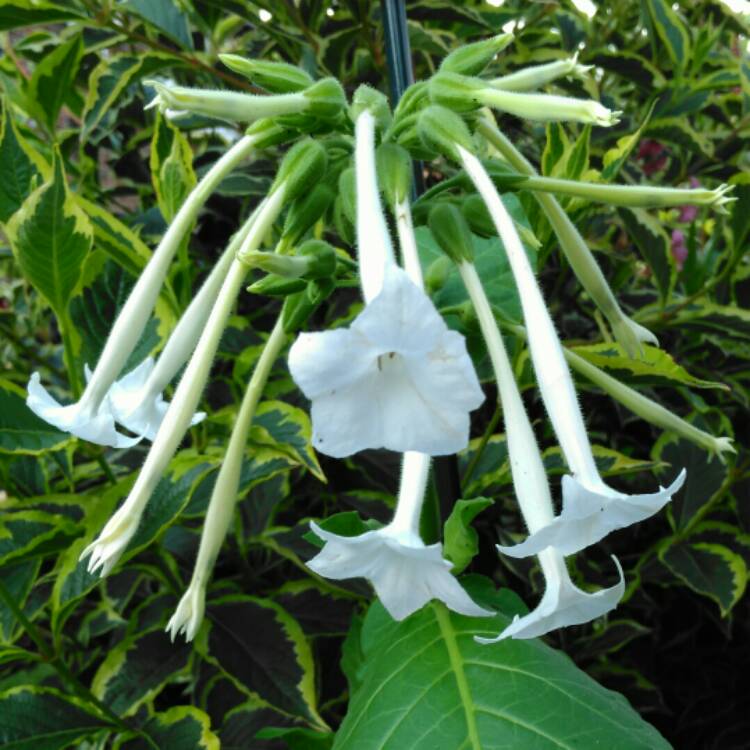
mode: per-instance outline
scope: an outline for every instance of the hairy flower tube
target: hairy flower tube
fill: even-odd
[[[419,522],[430,462],[430,457],[422,453],[405,452],[403,462],[403,470],[397,506],[392,520],[387,526],[355,537],[346,537],[326,531],[311,521],[311,527],[316,535],[325,542],[323,549],[307,563],[308,567],[323,577],[339,580],[355,577],[364,577],[371,583],[383,605],[395,620],[402,620],[433,599],[440,599],[453,611],[470,616],[486,617],[495,614],[475,604],[450,572],[452,563],[442,558],[442,544],[425,545],[419,534]]]
[[[247,271],[246,267],[237,260],[233,260],[202,333],[159,428],[145,462],[127,499],[110,519],[96,540],[83,551],[81,558],[90,557],[88,568],[91,573],[101,570],[102,575],[107,575],[116,563],[135,532],[146,504],[162,476],[191,422],[210,370],[212,362],[227,320]],[[242,250],[257,247],[283,206],[285,190],[283,184],[269,194],[243,244]]]
[[[449,330],[427,295],[396,264],[378,193],[374,152],[375,117],[365,108],[356,119],[357,232],[361,281],[366,307],[348,328],[300,335],[289,351],[289,368],[296,383],[312,402],[313,443],[320,452],[339,458],[364,449],[384,447],[398,452],[419,451],[432,455],[453,454],[467,445],[469,434],[469,412],[479,406],[484,398],[461,334]]]
[[[669,487],[654,493],[630,496],[608,487],[599,475],[578,403],[571,374],[564,357],[561,344],[514,225],[493,184],[479,160],[460,145],[456,149],[462,164],[485,202],[505,248],[520,298],[527,330],[531,357],[541,395],[572,476],[566,476],[563,481],[563,506],[561,514],[551,523],[533,532],[525,542],[515,547],[501,549],[506,554],[524,556],[537,553],[552,544],[564,554],[570,554],[597,542],[611,531],[645,519],[659,511],[682,485],[685,478],[684,469]]]
[[[223,179],[263,141],[269,136],[272,127],[256,134],[244,136],[223,155],[205,175],[186,198],[135,285],[113,325],[96,366],[81,397],[76,403],[66,406],[60,404],[41,386],[39,373],[33,373],[29,382],[27,403],[30,409],[43,419],[58,428],[91,442],[118,448],[130,447],[141,439],[140,435],[132,438],[117,432],[109,398],[110,390],[138,342],[152,313],[174,254],[194,221],[201,207]]]
[[[244,455],[251,423],[271,369],[283,346],[286,338],[280,317],[265,345],[246,389],[217,478],[212,491],[202,533],[197,557],[189,586],[168,623],[166,629],[173,641],[178,634],[183,633],[187,641],[193,640],[202,621],[205,608],[206,589],[217,557],[230,525],[239,488]]]
[[[494,78],[489,82],[493,87],[507,91],[525,92],[537,89],[559,78],[571,75],[578,77],[584,76],[593,66],[579,64],[577,52],[573,57],[548,63],[525,67],[506,75]]]
[[[208,318],[213,304],[235,256],[252,227],[258,212],[256,211],[248,219],[231,241],[172,332],[163,350],[156,361],[149,356],[139,366],[113,384],[109,393],[110,406],[115,419],[133,433],[153,441],[170,404],[163,399],[163,391],[188,360],[198,340]],[[196,424],[206,415],[196,412],[190,424]]]
[[[575,226],[554,196],[535,191],[535,196],[551,224],[562,249],[576,276],[595,304],[607,319],[618,342],[630,357],[642,356],[642,341],[658,345],[657,339],[649,330],[632,320],[621,308],[596,260]],[[479,120],[478,130],[509,162],[516,170],[530,177],[537,176],[534,168],[496,126],[484,120]]]

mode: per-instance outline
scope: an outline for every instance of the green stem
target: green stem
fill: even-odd
[[[490,439],[494,432],[500,420],[502,413],[502,409],[500,403],[498,402],[490,421],[487,426],[483,434],[479,444],[466,469],[462,478],[462,486],[465,491]]]
[[[76,357],[73,349],[72,334],[73,326],[67,310],[58,314],[58,320],[64,351],[64,359],[65,365],[69,378],[70,386],[74,400],[78,401],[83,391],[83,385],[81,377],[76,366]]]

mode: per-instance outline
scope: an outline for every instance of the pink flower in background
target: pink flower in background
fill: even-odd
[[[661,143],[650,139],[646,139],[641,142],[638,150],[637,157],[642,163],[643,172],[648,176],[660,171],[665,167],[668,154],[665,148]]]
[[[698,205],[685,205],[680,207],[680,212],[678,218],[679,221],[685,223],[692,223],[696,218],[698,214]],[[694,189],[700,186],[700,182],[694,177],[690,177],[690,187]]]
[[[678,229],[672,230],[671,245],[671,252],[677,267],[681,271],[688,256],[688,248],[687,248],[685,235],[683,231]],[[687,209],[691,207],[683,207]]]

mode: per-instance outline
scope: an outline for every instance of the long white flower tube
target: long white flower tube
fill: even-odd
[[[206,588],[221,547],[231,522],[238,492],[244,455],[251,423],[272,367],[286,340],[281,318],[279,318],[266,342],[249,382],[237,414],[229,442],[210,499],[195,565],[189,586],[178,605],[166,628],[172,640],[180,633],[184,633],[187,641],[193,640],[202,621],[205,608]]]
[[[367,306],[348,328],[301,334],[290,349],[289,366],[293,379],[312,403],[313,444],[321,452],[334,457],[343,457],[364,449],[382,447],[399,452],[419,451],[433,455],[452,454],[467,446],[469,434],[469,412],[479,406],[484,398],[461,334],[450,331],[426,294],[396,263],[379,196],[374,155],[375,117],[366,109],[357,117],[355,155],[357,195],[357,230],[361,284]],[[419,262],[409,261],[413,273]]]
[[[457,150],[464,168],[484,200],[503,243],[518,290],[528,333],[531,356],[543,401],[572,476],[563,481],[563,510],[553,523],[535,532],[523,543],[514,548],[503,548],[503,553],[523,556],[537,553],[552,544],[566,554],[570,554],[594,543],[613,530],[647,518],[660,510],[685,481],[684,469],[669,488],[651,494],[628,496],[607,486],[599,475],[578,403],[571,375],[563,354],[562,347],[532,270],[512,221],[491,180],[478,159],[458,144]]]
[[[559,78],[570,75],[582,78],[593,66],[579,64],[577,52],[573,57],[538,65],[525,67],[506,75],[492,79],[489,83],[493,87],[507,91],[523,92],[537,89]]]
[[[137,367],[112,385],[109,394],[111,408],[116,420],[130,431],[147,439],[153,441],[169,406],[161,394],[187,361],[193,351],[208,318],[213,304],[235,256],[250,231],[261,208],[261,204],[235,235],[173,330],[163,350],[156,361],[150,357],[146,359]],[[191,423],[196,424],[204,418],[205,414],[199,412],[194,415]]]
[[[630,357],[640,356],[642,351],[641,342],[648,342],[658,346],[658,340],[651,332],[628,317],[621,308],[598,264],[579,232],[554,196],[544,193],[534,192],[535,197],[544,211],[558,238],[561,247],[576,276],[595,304],[610,323],[615,337]],[[497,127],[479,118],[478,130],[509,162],[513,168],[526,175],[535,176],[536,172],[533,167]]]
[[[90,557],[88,571],[94,572],[101,568],[102,575],[107,575],[116,563],[136,530],[144,508],[189,426],[202,393],[225,325],[247,272],[247,267],[237,260],[233,260],[194,352],[180,381],[143,466],[127,499],[107,523],[97,539],[83,551],[81,558]],[[283,184],[269,195],[240,250],[249,252],[257,248],[283,206],[285,189]]]
[[[498,385],[503,411],[510,464],[514,487],[524,519],[531,534],[548,527],[555,520],[549,486],[541,455],[528,417],[526,413],[498,327],[480,280],[473,264],[464,261],[458,267],[476,312],[492,363]],[[508,637],[521,638],[536,637],[557,628],[590,621],[613,609],[622,597],[625,588],[622,571],[616,559],[620,580],[615,586],[593,593],[587,593],[576,587],[570,578],[562,553],[554,546],[538,552],[546,586],[543,598],[534,610],[522,618],[516,617],[511,624],[495,638],[476,638],[481,643],[496,642]]]
[[[220,183],[235,167],[251,153],[258,141],[268,137],[268,131],[260,135],[246,135],[230,148],[211,168],[186,198],[135,285],[113,325],[97,364],[79,401],[67,406],[60,405],[40,383],[39,373],[33,373],[29,383],[27,404],[38,416],[62,430],[89,441],[118,448],[128,447],[138,442],[142,437],[130,438],[117,432],[107,397],[112,386],[139,340],[154,308],[169,267],[175,253],[202,206]]]
[[[325,541],[325,547],[306,564],[319,575],[335,580],[357,577],[364,577],[371,583],[384,606],[395,620],[402,620],[419,609],[434,598],[442,601],[453,611],[469,616],[493,616],[493,612],[487,611],[475,604],[450,572],[451,563],[442,558],[442,544],[425,545],[419,534],[419,522],[428,475],[430,458],[423,453],[405,452],[400,490],[394,518],[386,527],[354,537],[344,537],[324,530],[312,521],[311,526],[316,535]]]

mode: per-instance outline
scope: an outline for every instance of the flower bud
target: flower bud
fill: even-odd
[[[473,240],[469,227],[462,213],[454,204],[442,202],[435,205],[430,212],[428,222],[431,233],[444,253],[456,263],[473,262],[474,255]]]
[[[424,276],[424,282],[426,291],[431,295],[441,289],[445,284],[454,266],[450,258],[445,255],[441,255],[428,266]]]
[[[420,113],[417,123],[417,131],[423,143],[429,148],[460,162],[460,158],[456,146],[459,145],[469,152],[473,151],[472,137],[467,126],[460,116],[444,107],[432,105],[426,108]]]
[[[514,38],[512,33],[504,33],[479,42],[465,45],[455,50],[445,57],[439,68],[440,71],[456,73],[471,76],[481,74],[497,54],[508,46]]]
[[[339,194],[334,202],[333,215],[333,220],[336,231],[338,235],[346,245],[353,246],[355,243],[355,229],[352,222],[347,215],[344,206],[344,201]]]
[[[298,254],[294,256],[260,251],[255,251],[238,254],[238,260],[250,268],[259,268],[268,273],[291,279],[315,280],[334,276],[336,269],[336,251],[329,243],[319,240],[309,240],[300,246]]]
[[[316,141],[308,137],[296,143],[284,156],[273,184],[269,192],[272,193],[283,185],[285,192],[285,200],[291,200],[304,193],[312,187],[326,171],[327,161],[325,149]]]
[[[401,97],[394,111],[394,120],[397,120],[408,115],[415,113],[428,100],[428,83],[425,81],[419,81],[408,87]]]
[[[292,203],[287,214],[283,229],[278,252],[285,252],[288,248],[293,247],[306,232],[323,216],[335,197],[334,190],[325,183],[319,183],[308,193],[302,195]]]
[[[479,195],[475,194],[465,198],[461,205],[461,211],[473,232],[484,237],[493,237],[497,235],[497,231],[483,200]]]
[[[390,124],[392,118],[388,101],[385,95],[370,86],[364,85],[360,85],[355,92],[349,110],[349,116],[353,123],[362,111],[366,109],[371,111],[376,120],[378,126],[383,129],[387,128]]]
[[[219,54],[220,60],[233,71],[249,79],[254,83],[272,93],[290,93],[300,91],[311,86],[314,82],[311,76],[299,67],[285,63],[246,58],[233,54]]]
[[[346,107],[346,96],[341,85],[335,78],[329,77],[320,80],[301,93],[309,103],[306,114],[327,122],[335,120]]]
[[[386,143],[377,148],[376,159],[379,185],[386,198],[388,204],[392,207],[403,203],[408,197],[413,174],[411,157],[405,149],[395,143]]]
[[[481,107],[483,103],[478,94],[486,88],[486,84],[479,80],[453,72],[438,72],[429,82],[429,92],[430,98],[433,103],[447,107],[456,112],[471,112]]]
[[[259,149],[263,149],[282,144],[291,140],[296,137],[296,134],[289,130],[278,125],[271,119],[261,119],[251,124],[244,133],[249,136],[253,136],[255,140],[255,147]]]
[[[302,277],[307,280],[329,279],[335,276],[337,264],[337,257],[335,249],[331,244],[322,240],[310,239],[303,243],[298,249],[299,259],[305,259],[308,263],[308,269]]]
[[[316,281],[310,282],[305,290],[289,296],[285,300],[282,310],[282,320],[283,330],[288,334],[294,333],[304,326],[309,317],[319,305],[335,288],[335,283],[331,280],[323,280],[319,283]]]
[[[268,274],[268,275],[251,284],[246,290],[252,293],[273,297],[284,297],[305,290],[307,285],[305,281],[301,279],[292,279],[274,274]]]

